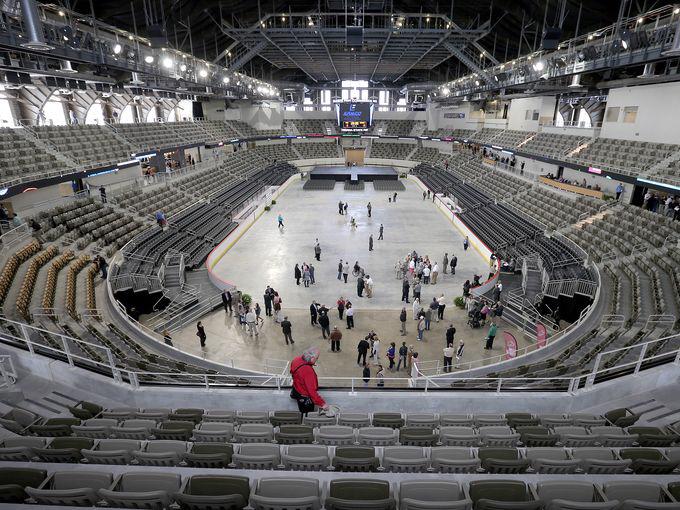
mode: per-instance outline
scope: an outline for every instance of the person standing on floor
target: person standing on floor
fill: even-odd
[[[376,376],[377,382],[376,386],[380,388],[384,387],[385,383],[384,378],[384,369],[382,365],[378,363]]]
[[[207,339],[206,334],[203,326],[201,322],[201,321],[197,322],[197,330],[196,334],[198,337],[200,341],[200,345],[203,349],[205,347],[206,337]]]
[[[316,238],[316,240],[314,248],[315,257],[317,261],[320,261],[321,251],[320,244],[318,238]]]
[[[414,301],[416,298],[420,304],[421,290],[421,285],[420,281],[416,280],[416,282],[414,286],[413,287],[413,293]]]
[[[342,274],[344,281],[345,285],[348,282],[349,266],[348,260],[343,263]]]
[[[273,291],[270,286],[267,286],[263,296],[265,307],[265,312],[266,316],[271,316],[272,314],[272,305]]]
[[[432,318],[432,309],[428,306],[424,313],[425,329],[429,331],[430,329],[431,322]]]
[[[371,357],[372,359],[377,361],[379,358],[380,341],[377,335],[373,335],[371,343]]]
[[[426,328],[426,321],[424,317],[420,317],[418,321],[417,328],[417,334],[418,334],[417,338],[418,342],[423,340],[423,335]]]
[[[381,222],[379,229],[379,235],[378,240],[382,240],[384,239],[383,237],[384,227],[382,223]]]
[[[346,312],[345,310],[346,317],[347,329],[352,329],[354,326],[354,310],[351,304],[348,303],[346,306]]]
[[[317,325],[318,310],[316,301],[312,301],[312,303],[310,306],[310,317],[311,325],[313,326]]]
[[[278,293],[275,290],[273,294],[274,296],[272,300],[273,308],[276,322],[281,322],[281,318],[282,312],[281,313],[282,304],[282,300]]]
[[[292,325],[287,316],[286,315],[281,323],[282,330],[286,344],[287,345],[294,343],[292,336]]]
[[[311,347],[302,353],[302,355],[293,359],[290,366],[290,372],[292,379],[292,387],[290,395],[297,403],[299,411],[304,414],[314,411],[315,405],[327,411],[328,406],[322,397],[318,394],[318,379],[314,369],[314,366],[320,355],[320,350],[316,347]]]
[[[486,340],[486,344],[484,348],[486,350],[490,350],[493,348],[493,344],[497,331],[497,326],[495,322],[496,321],[492,321],[487,336]]]
[[[397,199],[397,192],[394,192],[393,197],[393,203],[396,203]]]
[[[303,264],[302,276],[303,282],[304,287],[309,287],[311,279],[309,268],[310,267],[305,264]]]
[[[446,344],[446,345],[451,344],[453,344],[455,336],[456,330],[453,326],[454,325],[450,324],[447,329],[445,334]]]
[[[431,276],[431,284],[436,285],[439,272],[439,267],[437,262],[435,262],[432,269]]]
[[[391,342],[390,345],[387,350],[387,356],[389,363],[389,369],[390,371],[394,371],[395,364],[396,350],[396,346],[395,342]]]
[[[399,317],[400,323],[400,328],[401,336],[406,336],[407,332],[406,329],[407,313],[405,307],[403,307]]]
[[[294,271],[294,277],[298,286],[300,285],[300,280],[302,277],[302,273],[300,269],[299,264],[296,263]]]
[[[363,297],[363,292],[365,284],[363,277],[359,274],[357,278],[357,293],[358,297]]]
[[[310,263],[309,267],[310,283],[310,284],[314,285],[315,283],[315,269],[313,265],[313,264]]]
[[[442,266],[443,274],[447,274],[449,262],[448,255],[448,253],[445,253],[443,260]]]
[[[459,340],[459,345],[456,351],[456,359],[457,363],[462,359],[464,351],[465,344],[463,339]]]
[[[338,211],[341,216],[343,213],[343,205],[344,205],[342,201],[339,201],[338,206]]]
[[[367,205],[367,209],[368,217],[370,218],[371,216],[372,206],[370,202],[369,201]]]
[[[432,316],[433,320],[434,318],[436,322],[439,322],[438,311],[438,302],[435,296],[433,299],[430,303],[429,306]]]
[[[371,376],[370,371],[370,365],[364,361],[362,371],[362,376],[364,383],[364,387],[368,387],[370,380]]]
[[[230,315],[233,313],[232,304],[232,297],[230,292],[226,289],[224,289],[221,295],[223,305],[225,312],[225,313],[229,313]]]
[[[468,236],[465,236],[465,238],[463,244],[464,251],[466,252],[469,246],[469,240]]]
[[[444,361],[444,373],[450,373],[452,369],[452,362],[455,351],[451,342],[443,349]]]
[[[342,259],[341,258],[338,264],[338,268],[337,279],[340,281],[342,279],[343,263]]]
[[[278,226],[279,229],[284,228],[284,222],[283,224],[284,219],[282,215],[280,214],[277,216]]]
[[[451,272],[452,275],[455,275],[455,272],[457,264],[457,257],[453,254],[450,262]]]
[[[319,325],[321,326],[323,339],[326,339],[326,335],[330,335],[331,334],[330,329],[330,320],[326,312],[322,314],[320,314],[319,319]]]
[[[369,236],[368,246],[369,248],[369,252],[372,251],[373,251],[373,237],[371,233]]]
[[[404,277],[402,281],[402,296],[401,298],[402,302],[409,303],[409,296],[410,286],[407,277]]]
[[[341,296],[336,303],[340,321],[341,320],[343,320],[343,316],[345,309],[345,301],[343,297]]]
[[[413,302],[412,308],[413,316],[413,320],[417,320],[418,318],[418,313],[419,313],[421,309],[420,302],[419,298],[415,298]]]
[[[366,364],[366,359],[368,351],[370,346],[369,342],[365,339],[361,339],[357,346],[358,357],[357,358],[357,365],[361,366]]]
[[[444,312],[446,305],[446,304],[443,292],[437,300],[438,306],[437,310],[437,314],[438,320],[443,320],[444,316]]]
[[[407,359],[408,349],[406,345],[406,342],[402,342],[402,344],[399,348],[399,358],[396,370],[399,371],[403,363],[405,370],[407,370]]]
[[[245,315],[245,319],[248,330],[251,337],[254,335],[259,337],[259,333],[257,330],[257,318],[255,313],[252,308],[248,308],[248,309]]]
[[[334,326],[332,331],[330,334],[331,352],[341,352],[340,345],[340,341],[342,338],[342,334],[337,326]]]
[[[348,207],[348,203],[345,203],[343,207],[344,214],[347,215]]]

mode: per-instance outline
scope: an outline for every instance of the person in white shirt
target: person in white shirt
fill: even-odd
[[[442,320],[445,318],[443,317],[446,304],[444,294],[442,293],[440,297],[437,299],[438,307],[437,313],[438,315],[438,320]]]
[[[255,313],[251,307],[247,312],[245,316],[246,323],[250,336],[259,336],[259,332],[257,330],[256,324],[257,318]]]
[[[431,284],[436,284],[439,271],[439,267],[437,262],[435,262],[435,263],[432,270],[431,277]]]
[[[417,352],[414,352],[411,359],[411,373],[410,373],[412,381],[413,386],[416,386],[417,381],[421,374],[418,367],[419,361]]]
[[[455,353],[455,350],[452,343],[450,343],[443,349],[444,361],[444,373],[450,373],[452,369],[452,360]]]
[[[428,284],[430,281],[430,277],[431,271],[430,269],[426,264],[423,268],[422,272],[423,276],[423,282],[424,284]]]
[[[379,359],[380,341],[378,337],[375,337],[375,338],[372,343],[371,352],[371,358],[376,361]]]

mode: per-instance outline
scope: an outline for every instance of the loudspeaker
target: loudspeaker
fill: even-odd
[[[543,32],[542,47],[543,50],[554,50],[558,47],[562,33],[562,30],[558,27],[546,27]]]
[[[363,27],[349,26],[346,29],[346,44],[349,46],[363,46]]]

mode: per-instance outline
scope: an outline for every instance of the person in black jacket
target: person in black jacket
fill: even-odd
[[[446,331],[446,345],[454,343],[454,339],[456,331],[456,328],[451,324],[450,324]]]
[[[233,313],[232,302],[232,296],[230,292],[228,290],[224,289],[221,296],[225,313],[229,313],[230,315]]]
[[[370,344],[365,338],[359,341],[357,348],[358,354],[357,361],[357,365],[361,366],[366,364],[366,358],[367,354]]]
[[[284,335],[284,338],[287,344],[285,345],[294,344],[292,337],[292,325],[287,316],[286,315],[281,323],[282,331]]]
[[[297,264],[295,265],[294,274],[294,278],[296,279],[296,283],[299,287],[300,283],[300,280],[302,276],[301,270],[300,269],[299,264]]]
[[[410,285],[408,280],[405,276],[402,282],[402,301],[408,303],[409,303],[409,298]]]
[[[197,324],[197,333],[195,334],[199,337],[201,348],[205,347],[206,335],[204,328],[200,320]]]
[[[317,324],[317,318],[318,314],[317,305],[315,301],[314,300],[310,306],[310,315],[311,325],[314,326]]]
[[[265,313],[268,317],[272,315],[272,310],[273,290],[268,285],[263,296],[265,307]]]
[[[403,307],[399,317],[401,326],[400,332],[401,330],[401,336],[406,336],[407,333],[406,330],[407,313],[405,307]]]
[[[328,316],[327,313],[323,313],[325,314],[320,314],[318,321],[319,325],[321,326],[323,338],[326,339],[326,335],[330,335],[330,321]]]

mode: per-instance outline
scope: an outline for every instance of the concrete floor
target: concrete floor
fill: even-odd
[[[202,319],[208,337],[206,348],[200,349],[193,325],[173,334],[174,345],[182,350],[216,361],[254,370],[271,370],[277,363],[268,360],[290,360],[309,346],[316,345],[323,351],[316,370],[321,377],[357,377],[357,384],[361,384],[361,370],[356,363],[356,345],[372,327],[381,338],[380,361],[386,368],[387,386],[406,385],[393,379],[407,376],[406,372],[388,372],[385,353],[391,341],[413,345],[421,360],[433,362],[421,365],[430,371],[443,357],[446,327],[452,323],[457,330],[456,342],[462,338],[466,343],[463,362],[498,356],[503,350],[500,330],[492,352],[482,349],[487,328],[472,330],[467,325],[467,313],[454,307],[452,299],[462,294],[462,283],[474,274],[488,274],[487,262],[473,249],[462,252],[462,237],[450,221],[431,202],[422,200],[421,191],[413,181],[406,181],[406,192],[400,192],[397,204],[387,203],[387,193],[374,191],[370,183],[363,192],[345,192],[338,183],[334,192],[302,190],[302,183],[295,183],[279,198],[271,213],[266,214],[229,250],[214,269],[221,278],[233,282],[263,306],[262,294],[267,284],[279,291],[283,300],[283,310],[293,324],[294,346],[286,346],[279,325],[267,316],[258,337],[250,337],[238,324],[237,319],[219,310]],[[448,303],[444,322],[433,323],[423,342],[417,342],[411,304],[407,305],[408,319],[406,337],[400,336],[398,316],[402,306],[400,281],[395,278],[394,265],[397,259],[413,249],[440,261],[445,252],[458,254],[457,275],[443,274],[436,285],[423,286],[422,295],[424,304],[443,292]],[[360,262],[375,281],[375,291],[372,299],[356,297],[356,279],[350,277],[347,285],[337,280],[337,262],[341,258]],[[309,306],[313,299],[330,307],[331,328],[337,324],[343,334],[340,353],[331,353],[319,327],[310,325]],[[322,248],[321,261],[316,263],[316,284],[308,288],[296,285],[293,276],[294,263],[314,262],[313,245],[318,236]],[[341,295],[350,298],[355,308],[355,329],[347,331],[345,322],[339,320],[334,304]],[[338,200],[349,203],[348,217],[337,214]],[[368,253],[368,234],[374,232],[374,252]],[[377,233],[381,221],[384,225],[385,240],[377,241]],[[276,216],[281,213],[286,227],[282,230],[277,229]],[[349,220],[353,215],[359,224],[355,232],[349,228]],[[521,348],[529,343],[512,328]],[[373,204],[372,218],[368,218],[365,206],[369,200]],[[323,384],[348,385],[347,381],[327,381]],[[503,321],[499,330],[510,328]]]

